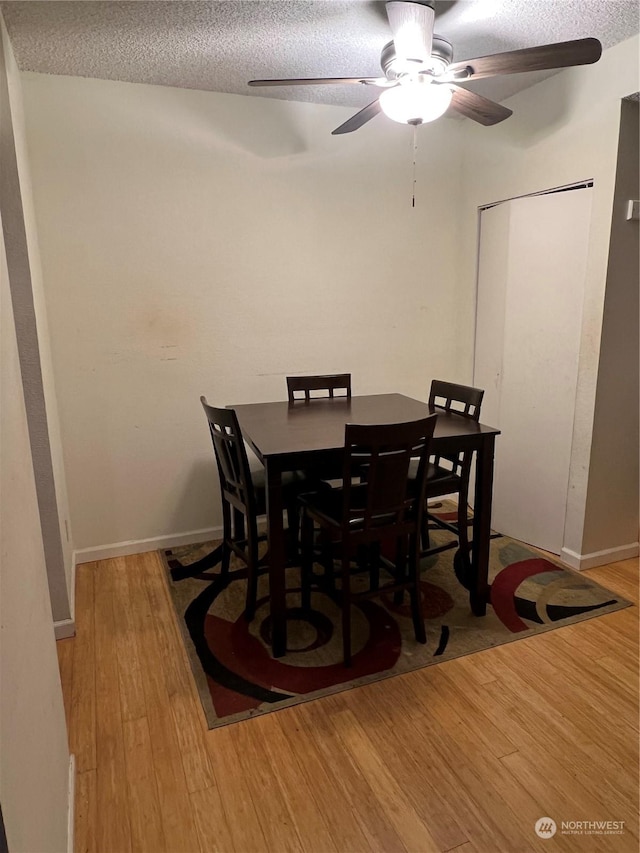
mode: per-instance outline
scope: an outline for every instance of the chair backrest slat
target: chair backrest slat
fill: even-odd
[[[481,404],[484,394],[484,390],[439,380],[432,380],[429,398],[429,405],[447,411],[451,411],[465,416],[477,421],[479,420]]]
[[[479,421],[482,400],[484,395],[484,390],[439,380],[432,380],[429,398],[429,405],[433,408],[455,413],[475,421]],[[436,465],[440,465],[443,459],[450,463],[452,472],[464,477],[471,465],[472,453],[466,452],[459,453],[446,453],[437,455],[435,459]]]
[[[302,399],[307,402],[312,399],[312,392],[327,392],[323,394],[313,394],[314,398],[321,396],[332,398],[336,396],[351,398],[351,373],[341,374],[302,376],[286,376],[289,403]],[[335,392],[344,392],[339,394]]]
[[[245,507],[249,513],[255,514],[255,499],[250,468],[241,430],[234,410],[209,406],[205,398],[201,397],[201,402],[207,418],[218,469],[223,499],[238,507]]]

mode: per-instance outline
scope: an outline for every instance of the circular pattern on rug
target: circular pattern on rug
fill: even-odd
[[[269,580],[266,574],[258,579],[258,601],[254,619],[249,623],[246,619],[247,571],[233,560],[229,578],[204,569],[213,546],[181,549],[180,553],[168,555],[168,574],[177,579],[169,585],[208,724],[213,727],[404,672],[508,642],[515,634],[528,635],[627,606],[627,602],[595,583],[544,558],[521,543],[502,537],[491,541],[490,576],[490,607],[481,619],[471,610],[469,595],[457,578],[452,550],[423,559],[421,587],[425,614],[427,644],[416,642],[408,592],[401,606],[393,605],[393,593],[362,599],[351,607],[353,667],[343,665],[341,592],[329,594],[313,589],[309,611],[301,608],[299,568],[285,570],[287,621],[287,655],[274,661],[270,649]],[[368,573],[355,573],[351,581],[354,592],[368,590]],[[192,578],[188,575],[194,554],[199,564]],[[392,581],[383,572],[382,583]]]
[[[420,581],[420,588],[423,610],[425,619],[433,619],[444,615],[454,607],[454,602],[451,596],[442,588],[426,581]],[[408,599],[408,593],[406,590],[403,599],[403,604],[397,606],[393,601],[393,593],[385,593],[380,596],[388,611],[411,620],[411,608]]]
[[[333,623],[329,618],[320,612],[299,607],[293,607],[286,610],[287,626],[287,653],[294,653],[309,652],[326,645],[333,635]],[[271,627],[271,616],[268,612],[259,625],[259,634],[265,646],[270,647],[272,638]]]
[[[614,602],[608,591],[585,581],[577,574],[569,572],[541,557],[537,557],[509,564],[497,574],[491,585],[491,603],[499,619],[512,633],[530,630],[530,623],[549,624],[605,607]]]

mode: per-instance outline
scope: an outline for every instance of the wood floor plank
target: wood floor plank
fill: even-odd
[[[606,649],[600,648],[600,655],[591,656],[587,653],[581,663],[581,671],[589,680],[599,682],[607,692],[615,691],[617,699],[622,695],[632,715],[635,714],[637,690],[637,667],[624,666],[622,674],[619,670],[621,668],[615,665],[607,667],[602,665],[601,661],[607,657],[601,653]],[[553,648],[554,654],[560,656],[567,661],[573,659],[575,652],[577,636],[573,635],[569,636],[559,632],[554,639]]]
[[[169,704],[174,720],[186,782],[189,793],[215,785],[215,780],[205,740],[207,732],[206,726],[182,641],[175,622],[175,616],[161,574],[162,570],[157,553],[151,552],[141,556],[141,562],[144,567],[141,577],[153,618],[151,623],[158,652],[163,662],[162,672]]]
[[[235,727],[218,728],[208,734],[207,744],[214,775],[214,785],[208,787],[217,789],[227,821],[234,849],[239,853],[269,851],[267,843],[245,772],[239,764],[236,743],[237,733]]]
[[[159,653],[164,657],[163,673],[170,693],[182,693],[191,695],[197,701],[197,693],[193,679],[190,673],[188,657],[177,625],[176,616],[163,575],[163,570],[157,552],[149,552],[138,557],[143,568],[141,579],[154,617],[153,621]]]
[[[264,761],[264,740],[271,728],[270,721],[264,718],[238,724],[235,744],[238,766],[243,771],[256,813],[260,822],[268,850],[302,851],[303,847],[289,806],[279,781],[279,774]],[[266,789],[271,789],[273,795],[268,798],[263,796]],[[258,726],[251,725],[258,721]]]
[[[615,562],[605,566],[585,571],[585,576],[606,587],[636,604],[640,604],[640,562],[637,557],[628,560]]]
[[[318,787],[323,781],[317,777],[312,779],[303,771],[310,751],[308,745],[301,753],[293,749],[288,726],[285,733],[282,726],[278,726],[270,719],[264,717],[254,720],[262,724],[256,730],[256,736],[264,748],[271,772],[275,775],[295,826],[296,832],[304,850],[308,849],[311,839],[317,849],[331,853],[339,853],[343,848],[343,839],[339,837],[339,847],[331,834],[325,810],[317,805],[316,796]]]
[[[163,673],[164,661],[156,640],[155,616],[142,577],[146,572],[159,583],[155,561],[141,560],[136,574],[128,576],[128,590],[132,605],[132,616],[140,663],[140,677],[147,710],[147,720],[163,830],[168,851],[199,851],[200,844],[195,822],[195,806],[200,800],[190,798],[175,722]],[[198,712],[194,706],[194,716]]]
[[[499,761],[473,739],[464,725],[460,726],[449,714],[450,705],[436,690],[429,702],[425,704],[422,717],[412,717],[411,724],[417,734],[429,742],[429,748],[420,754],[427,774],[431,776],[449,803],[455,806],[457,819],[469,837],[482,849],[501,851],[526,850],[530,841],[528,829],[521,816],[535,805],[523,787],[506,773]],[[407,681],[418,703],[425,693],[424,684],[429,684],[435,675],[434,668],[420,671],[420,679],[412,678]],[[465,708],[465,714],[472,715],[472,708]]]
[[[434,685],[439,696],[447,705],[446,713],[449,718],[449,723],[465,729],[473,736],[479,748],[499,758],[515,751],[517,746],[504,730],[498,717],[488,708],[475,707],[475,714],[469,715],[467,705],[467,681],[457,684],[453,676],[456,668],[443,666],[434,669],[429,675],[430,684]]]
[[[503,676],[500,681],[479,687],[471,685],[457,668],[448,668],[445,674],[447,678],[457,685],[460,702],[466,700],[467,706],[472,709],[479,709],[502,720],[503,729],[520,750],[523,746],[522,735],[530,726],[527,721],[531,719],[547,726],[547,742],[555,735],[561,740],[579,748],[583,743],[587,743],[591,751],[594,745],[586,732],[594,732],[593,725],[582,726],[547,704],[532,690],[527,691],[528,682],[526,672],[524,676],[518,669],[510,672],[507,666],[503,666]],[[611,755],[607,754],[607,760],[612,761]],[[521,723],[520,716],[526,721]]]
[[[502,853],[537,851],[634,853],[638,845],[637,815],[638,777],[637,713],[638,607],[630,608],[224,728],[208,732],[156,553],[78,566],[76,601],[77,635],[58,649],[72,747],[77,757],[76,850],[86,853],[126,853],[130,850],[181,853],[275,853],[281,849],[311,853]],[[624,835],[605,838],[556,834],[552,841],[536,837],[532,824],[546,814],[558,819],[626,820]],[[590,571],[587,576],[637,602],[638,561],[632,560]]]
[[[597,660],[607,652],[608,646],[603,640],[602,633],[593,631],[590,625],[579,625],[567,626],[560,631],[552,632],[549,637],[553,645],[557,636],[561,637],[563,642],[580,651],[583,655],[588,655],[590,659]]]
[[[402,780],[395,778],[389,771],[374,744],[362,727],[356,715],[348,709],[332,715],[331,721],[344,748],[371,786],[375,787],[377,798],[385,803],[390,821],[407,850],[437,851],[441,849],[430,829],[419,817],[403,790]]]
[[[466,838],[466,832],[458,821],[456,803],[450,803],[442,796],[437,784],[430,773],[425,772],[423,753],[430,748],[426,738],[409,738],[403,726],[402,735],[398,736],[396,721],[399,707],[405,707],[411,700],[410,690],[402,690],[406,680],[400,679],[394,691],[394,705],[385,702],[384,682],[367,686],[356,695],[348,693],[335,699],[343,701],[345,706],[351,708],[361,722],[363,728],[375,743],[376,749],[391,774],[402,783],[402,788],[410,804],[430,831],[439,849],[446,850],[459,846]]]
[[[556,756],[563,755],[580,779],[580,789],[585,800],[594,795],[611,804],[630,803],[628,795],[634,796],[638,789],[638,778],[633,763],[629,761],[638,750],[629,742],[619,755],[613,752],[611,732],[602,723],[598,729],[591,725],[583,725],[577,718],[575,706],[571,709],[571,717],[565,716],[561,709],[551,708],[533,691],[526,691],[526,682],[506,669],[501,687],[487,686],[486,704],[502,708],[506,728],[519,745],[519,752],[532,758],[539,767],[541,750],[547,761],[542,777],[552,777],[556,772]]]
[[[73,680],[73,673],[75,645],[72,637],[56,641],[56,648],[62,689],[66,723],[68,731],[71,724],[71,699]]]
[[[387,850],[391,853],[406,853],[406,849],[375,805],[367,785],[361,784],[348,760],[335,749],[335,733],[327,734],[329,727],[326,716],[326,699],[271,715],[275,728],[279,730],[276,738],[287,743],[300,768],[300,778],[310,792],[316,808],[327,824],[333,843],[339,851],[347,850],[359,853],[375,849]],[[315,844],[313,836],[306,835],[307,850],[313,850]],[[372,810],[371,818],[363,820],[361,813]],[[381,843],[376,844],[377,839],[382,839]],[[354,798],[358,805],[352,805]]]
[[[637,661],[633,661],[629,659],[623,659],[610,655],[597,658],[597,664],[606,669],[612,674],[616,676],[617,682],[621,688],[637,696],[638,692],[639,675]]]
[[[563,821],[593,821],[624,820],[627,816],[627,832],[622,841],[620,837],[610,838],[586,835],[566,836],[559,835],[553,839],[565,849],[597,853],[609,850],[629,851],[637,850],[637,837],[631,833],[627,814],[614,805],[603,803],[597,796],[585,797],[584,791],[577,791],[571,771],[555,760],[551,764],[548,757],[531,752],[527,755],[516,753],[505,757],[502,762],[540,804],[539,814],[530,817],[530,828],[538,817],[546,816],[551,810],[558,826]]]
[[[121,712],[123,721],[135,720],[146,715],[146,707],[140,669],[137,638],[132,611],[132,603],[127,575],[126,561],[122,558],[113,561],[111,570],[114,578],[114,616],[116,623],[115,645],[119,663],[120,695]]]
[[[575,788],[575,768],[557,760],[554,754],[548,754],[545,748],[536,751],[532,749],[522,750],[504,757],[501,761],[537,801],[543,811],[538,817],[547,814],[545,810],[551,802],[555,814],[566,819],[574,819],[581,814],[595,820],[606,820],[611,804],[606,802],[606,797],[584,787]]]
[[[239,849],[235,847],[217,785],[209,788],[196,791],[189,796],[192,805],[196,828],[202,853],[234,853]],[[180,846],[176,846],[168,849],[179,851],[186,851],[190,848]]]
[[[132,851],[140,853],[151,850],[163,853],[167,850],[162,824],[156,778],[152,754],[149,729],[146,717],[138,717],[134,719],[125,720],[123,724],[129,821],[131,829]]]
[[[168,851],[198,851],[200,844],[194,820],[194,801],[190,795],[180,753],[180,748],[175,730],[175,721],[169,706],[154,708],[149,714],[148,721],[162,824]]]
[[[583,627],[582,633],[586,638],[593,639],[606,649],[608,644],[613,644],[621,651],[633,654],[638,650],[638,608],[631,607],[614,614],[607,614],[601,617],[581,623]],[[572,625],[562,629],[569,637],[576,638],[578,625]]]
[[[523,644],[519,650],[517,659],[518,665],[514,665],[515,658],[505,659],[503,649],[496,650],[506,662],[507,671],[503,677],[519,683],[521,691],[531,687],[546,700],[544,704],[548,709],[555,709],[554,719],[561,719],[567,708],[563,697],[558,693],[557,686],[561,681],[570,688],[573,705],[571,718],[586,733],[593,728],[595,720],[604,715],[606,719],[615,719],[618,724],[617,731],[611,731],[611,747],[622,761],[628,744],[628,732],[634,730],[637,720],[637,709],[624,693],[615,692],[615,680],[611,680],[611,690],[606,690],[586,672],[575,664],[575,655],[565,656],[558,646],[553,653],[553,661],[549,660],[548,656],[528,647]],[[587,669],[587,661],[583,658],[582,664]]]
[[[632,652],[637,646],[638,614],[640,610],[637,606],[633,605],[619,611],[603,615],[566,626],[541,636],[553,638],[560,632],[560,636],[574,637],[579,634],[601,643],[614,642],[622,649]]]
[[[96,786],[97,844],[98,851],[117,851],[121,853],[131,853],[131,837],[130,816],[127,793],[123,727],[119,691],[120,681],[116,640],[116,620],[114,611],[115,595],[115,563],[107,560],[97,567],[95,573],[95,634],[96,740],[97,782]]]
[[[75,853],[98,853],[96,832],[97,822],[97,772],[94,768],[76,774],[76,787],[74,821],[74,847]]]
[[[489,650],[485,650],[476,654],[463,657],[456,659],[456,665],[455,670],[465,673],[465,678],[473,683],[482,685],[494,681],[499,678],[499,668],[495,666]]]
[[[78,565],[76,572],[76,586],[75,603],[76,635],[73,640],[74,654],[73,680],[71,687],[69,722],[69,750],[75,755],[77,772],[80,773],[97,767],[96,749],[96,670],[95,647],[95,562]]]

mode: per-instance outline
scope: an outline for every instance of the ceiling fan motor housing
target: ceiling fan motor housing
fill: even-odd
[[[442,74],[453,60],[453,48],[450,42],[440,36],[434,35],[432,41],[431,59],[433,64],[429,63],[435,76]],[[386,77],[390,80],[394,80],[406,74],[406,68],[395,68],[397,58],[394,41],[389,41],[383,48],[381,54],[381,67]],[[429,71],[429,67],[416,67],[416,72]]]

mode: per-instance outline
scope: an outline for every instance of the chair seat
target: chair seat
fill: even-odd
[[[303,493],[299,496],[299,500],[303,507],[312,517],[326,528],[331,529],[333,533],[340,533],[343,510],[344,491],[342,487],[324,488],[320,491],[309,493]],[[351,497],[350,504],[352,513],[362,507],[362,517],[356,514],[349,522],[350,531],[356,533],[363,528],[367,494],[367,486],[363,484],[353,484],[351,488]],[[372,534],[380,526],[393,524],[396,514],[387,512],[373,517]]]
[[[427,497],[433,497],[446,494],[450,491],[455,492],[459,490],[463,478],[446,468],[428,462],[427,475],[427,482],[426,491]],[[418,469],[418,460],[412,460],[409,471],[409,476],[413,481],[416,478]]]
[[[321,519],[327,525],[340,528],[343,509],[344,491],[342,487],[330,488],[300,494],[299,499],[304,508],[317,518]],[[352,506],[357,507],[360,503],[364,504],[366,496],[366,486],[357,486],[352,486]],[[362,495],[363,500],[359,503],[358,496],[359,491]]]
[[[298,492],[301,501],[316,513],[335,524],[339,524],[342,511],[343,491],[341,487],[329,489],[321,488],[327,484],[321,483],[309,487],[309,480],[305,481],[308,488],[304,489],[305,479],[297,481],[295,488],[302,482],[302,487]],[[426,494],[427,498],[460,491],[461,477],[446,468],[428,462]],[[418,460],[411,460],[409,471],[410,481],[415,482],[418,470]],[[357,502],[357,488],[352,487],[354,491],[353,499]],[[313,488],[314,492],[303,494]],[[302,472],[294,472],[303,476]],[[365,493],[363,488],[363,499]]]

